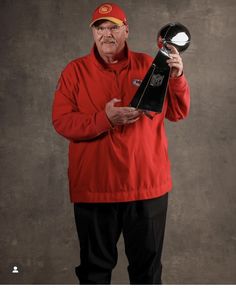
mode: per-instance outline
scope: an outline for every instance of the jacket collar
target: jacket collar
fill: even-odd
[[[104,70],[110,70],[110,69],[109,65],[106,64],[100,56],[97,49],[95,42],[91,50],[90,55],[91,58],[93,62],[99,69]],[[124,68],[128,66],[130,62],[130,51],[128,47],[127,43],[125,43],[125,53],[126,57],[125,58],[121,60],[122,64],[122,68]]]

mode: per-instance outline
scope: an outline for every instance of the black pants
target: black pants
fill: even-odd
[[[117,243],[122,231],[125,244],[125,251],[129,262],[128,271],[131,284],[161,284],[161,274],[162,270],[161,259],[168,201],[168,193],[162,197],[148,200],[130,202],[114,203],[78,203],[74,204],[74,208],[75,218],[80,245],[80,251],[81,263],[75,270],[81,284],[110,284],[112,270],[116,265],[118,256],[117,249]]]

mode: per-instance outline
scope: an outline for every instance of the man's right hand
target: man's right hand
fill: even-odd
[[[143,113],[140,111],[132,107],[115,107],[114,104],[122,101],[119,99],[114,98],[109,102],[106,104],[105,111],[107,115],[108,118],[113,126],[129,124],[136,122],[140,117]]]

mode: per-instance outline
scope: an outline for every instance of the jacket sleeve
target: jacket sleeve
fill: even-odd
[[[65,69],[62,73],[57,85],[54,98],[52,112],[52,119],[53,125],[56,131],[61,135],[71,141],[81,141],[90,140],[97,137],[101,134],[107,131],[112,127],[106,115],[105,110],[97,112],[90,114],[86,114],[79,111],[77,104],[76,97],[79,91],[79,79],[78,74],[75,70],[71,62]]]
[[[188,83],[184,75],[181,76],[177,78],[170,78],[169,83],[167,95],[167,102],[168,102],[166,114],[165,116],[168,120],[173,121],[177,121],[183,119],[188,116],[190,108],[190,91]]]

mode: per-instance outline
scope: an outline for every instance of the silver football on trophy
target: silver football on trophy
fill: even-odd
[[[163,49],[168,50],[166,44],[170,44],[174,46],[179,52],[183,52],[184,51],[189,47],[191,39],[191,36],[189,31],[185,26],[180,23],[176,22],[174,22],[166,25],[161,28],[158,34],[157,41],[158,46],[161,50],[163,47]]]

